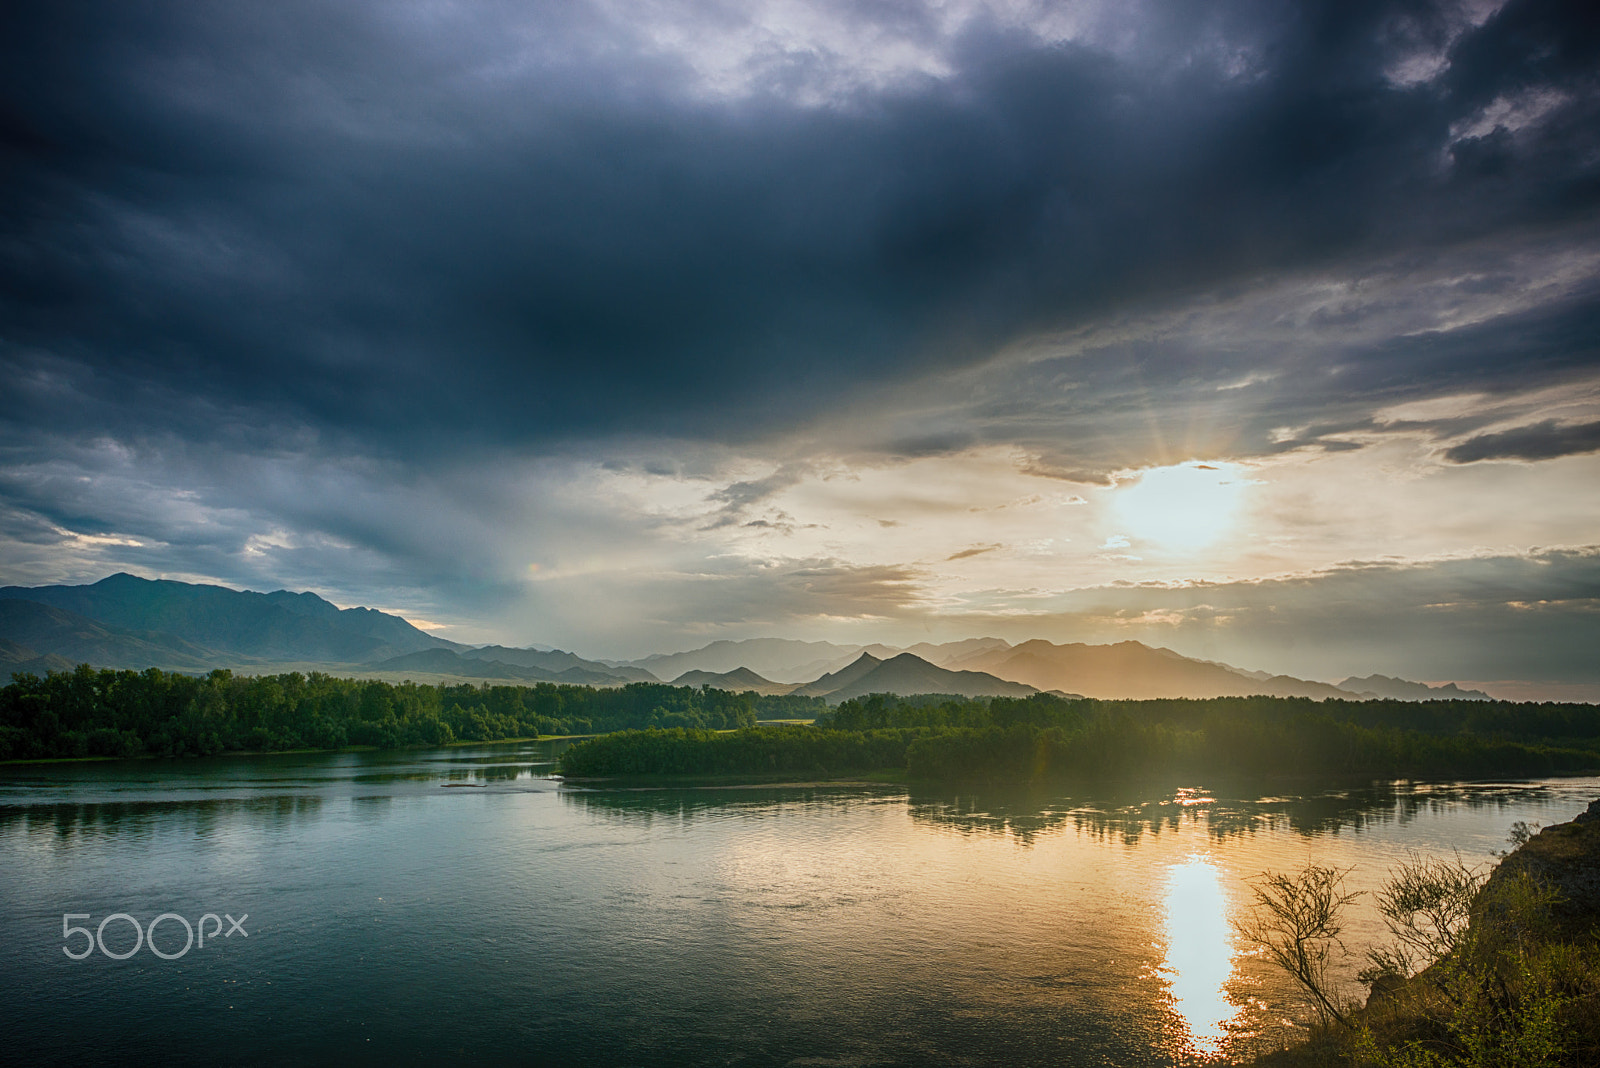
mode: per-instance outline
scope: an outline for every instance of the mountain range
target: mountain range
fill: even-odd
[[[165,580],[149,580],[119,573],[88,586],[0,587],[0,599],[50,606],[74,620],[87,619],[110,629],[116,640],[104,647],[104,655],[119,662],[107,666],[180,666],[186,669],[242,657],[244,662],[306,662],[357,663],[432,648],[460,649],[461,645],[428,635],[401,618],[368,608],[340,609],[314,594],[279,591],[267,594]],[[139,635],[143,646],[128,645],[128,635]]]
[[[419,681],[548,682],[608,686],[644,681],[826,698],[831,703],[873,692],[1006,696],[1052,691],[1104,698],[1212,697],[1263,694],[1317,698],[1489,699],[1487,694],[1447,684],[1434,686],[1376,674],[1332,684],[1236,668],[1129,641],[1109,645],[1055,644],[1038,639],[1016,645],[992,636],[902,648],[769,638],[717,641],[695,650],[632,660],[590,660],[560,649],[465,645],[430,635],[400,617],[371,608],[340,608],[310,592],[257,592],[117,574],[87,586],[0,587],[0,675],[69,669],[82,662],[102,667],[203,672],[222,667],[252,673],[305,669]]]
[[[829,642],[768,638],[716,641],[696,650],[672,654],[657,654],[633,661],[609,660],[603,662],[614,667],[639,667],[662,679],[674,679],[691,670],[723,675],[739,668],[749,669],[772,683],[805,684],[850,665],[864,652],[882,660],[908,652],[928,662],[943,665],[950,659],[999,648],[1010,648],[1009,643],[997,638],[977,638],[940,644],[920,643],[901,649],[880,644],[842,645]]]
[[[904,652],[883,661],[864,651],[858,659],[838,672],[824,676],[793,692],[803,696],[824,696],[831,704],[872,693],[918,694],[937,693],[974,697],[997,696],[1025,696],[1039,691],[1036,687],[1004,679],[981,671],[948,669],[937,666],[910,652]]]
[[[949,663],[950,667],[980,670],[1042,689],[1070,689],[1089,697],[1133,699],[1265,695],[1322,698],[1351,696],[1350,692],[1328,684],[1281,676],[1255,677],[1227,666],[1186,657],[1165,648],[1155,648],[1133,641],[1098,646],[1079,643],[1056,645],[1044,640],[1031,640],[1014,647],[981,651]]]
[[[847,664],[868,647],[838,645],[831,642],[760,638],[740,640],[718,640],[694,651],[671,654],[657,654],[633,661],[606,661],[616,667],[629,666],[644,669],[661,679],[674,679],[691,670],[720,674],[744,668],[776,683],[805,683]]]
[[[734,692],[752,691],[764,695],[782,695],[792,693],[796,688],[795,684],[778,683],[763,677],[747,668],[741,667],[731,671],[718,673],[701,670],[691,670],[670,681],[673,686],[708,687]]]
[[[1378,674],[1363,678],[1348,678],[1338,684],[1339,688],[1349,691],[1370,693],[1379,697],[1401,700],[1421,700],[1444,699],[1469,700],[1492,700],[1489,694],[1476,690],[1465,690],[1452,683],[1433,686]]]

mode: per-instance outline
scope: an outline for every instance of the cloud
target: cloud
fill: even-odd
[[[642,642],[678,627],[848,626],[852,618],[911,626],[953,596],[943,578],[892,564],[1011,545],[957,571],[979,573],[1107,541],[1097,502],[1128,473],[1193,461],[1267,464],[1397,456],[1395,481],[1445,468],[1493,490],[1493,459],[1588,452],[1600,404],[1599,15],[1581,2],[1208,4],[959,0],[935,5],[804,2],[344,3],[86,2],[7,6],[0,30],[0,581],[92,580],[109,569],[321,590],[343,603],[383,603],[508,640]],[[1495,535],[1443,517],[1387,538],[1442,551],[1572,540],[1526,534],[1585,523],[1568,493]],[[1274,525],[1272,550],[1303,571],[1330,562],[1305,547],[1319,516]],[[1042,582],[1006,610],[1057,595]],[[1056,496],[1042,479],[1075,482],[1082,494]],[[1360,544],[1387,537],[1372,517]]]
[[[1005,548],[1000,543],[981,546],[973,547],[958,551],[945,558],[947,562],[966,559]]]
[[[1462,464],[1490,460],[1509,459],[1535,461],[1600,451],[1600,421],[1571,425],[1561,425],[1552,419],[1500,432],[1475,436],[1447,450],[1444,455],[1449,462]]]
[[[1018,466],[1036,476],[1107,485],[1118,471],[1198,460],[1259,459],[1296,451],[1352,452],[1394,435],[1423,435],[1446,441],[1509,422],[1537,420],[1562,407],[1561,422],[1589,421],[1600,407],[1600,363],[1590,338],[1600,333],[1600,261],[1583,247],[1596,233],[1514,242],[1516,251],[1485,246],[1430,263],[1398,258],[1364,265],[1365,279],[1316,272],[1267,280],[1224,296],[1213,293],[1119,316],[1061,337],[1040,337],[979,368],[929,378],[907,403],[923,423],[937,422],[986,443],[1011,443],[1027,456]],[[1517,280],[1501,297],[1466,293],[1491,270]],[[1484,399],[1471,409],[1422,415],[1433,401],[1470,394]],[[1216,390],[1252,368],[1263,378],[1247,390]],[[864,407],[878,412],[893,404],[893,397],[875,396]],[[1319,322],[1329,307],[1343,309],[1338,323]]]
[[[707,500],[722,505],[707,529],[714,529],[743,522],[747,526],[772,526],[768,520],[745,521],[744,517],[748,509],[767,500],[802,481],[810,472],[808,465],[791,463],[782,465],[766,477],[733,482],[709,494]]]
[[[893,565],[861,565],[825,558],[723,556],[673,568],[620,569],[540,583],[533,598],[506,614],[502,623],[535,643],[554,633],[596,655],[638,656],[670,646],[685,647],[723,637],[773,636],[810,638],[874,633],[908,625],[925,607],[924,576],[918,569]]]
[[[662,37],[620,26],[613,6],[439,5],[414,15],[388,4],[239,6],[156,2],[129,18],[116,5],[38,6],[9,15],[1,80],[9,106],[4,197],[5,373],[54,403],[7,406],[8,420],[136,435],[156,422],[195,440],[215,440],[224,410],[250,424],[303,428],[325,446],[412,457],[639,432],[735,442],[803,423],[853,389],[986,359],[1000,346],[1153,296],[1406,249],[1438,249],[1536,225],[1547,232],[1588,216],[1596,111],[1592,20],[1581,7],[1516,2],[1476,28],[1447,6],[1408,9],[1405,35],[1385,5],[1307,4],[1270,21],[1230,4],[1201,19],[1182,5],[1153,4],[1122,16],[1110,5],[1058,26],[1045,7],[969,5],[949,17],[797,5],[810,19],[780,61],[754,43],[791,33],[772,8],[737,19],[719,5],[662,5]],[[1502,97],[1546,101],[1520,110],[1494,173],[1439,162]],[[1427,83],[1396,81],[1394,64],[1444,48],[1445,66]],[[747,42],[720,74],[717,39]],[[948,447],[942,430],[906,447]]]
[[[883,450],[889,454],[913,459],[958,453],[974,445],[974,438],[970,433],[959,431],[948,431],[935,434],[927,434],[919,437],[898,439],[887,444]]]

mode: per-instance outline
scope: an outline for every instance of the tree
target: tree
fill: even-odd
[[[1264,873],[1252,887],[1255,901],[1245,918],[1233,922],[1236,931],[1245,942],[1262,950],[1303,988],[1321,1021],[1348,1024],[1347,1014],[1339,1005],[1328,972],[1333,946],[1345,950],[1341,941],[1343,908],[1359,896],[1361,892],[1345,893],[1342,885],[1349,870],[1311,864],[1296,874]]]
[[[1360,974],[1363,981],[1371,983],[1384,976],[1395,975],[1407,978],[1455,951],[1470,922],[1472,905],[1487,875],[1462,863],[1459,853],[1451,860],[1424,858],[1412,852],[1405,862],[1390,870],[1388,880],[1376,896],[1376,904],[1395,943],[1368,951],[1371,966]]]

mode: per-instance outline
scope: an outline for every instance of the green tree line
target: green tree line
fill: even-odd
[[[766,728],[727,739],[712,732],[753,727],[757,719],[815,711],[814,702],[647,683],[608,689],[546,683],[525,686],[435,685],[334,678],[321,673],[239,677],[225,670],[198,677],[159,671],[111,671],[82,666],[71,672],[19,676],[0,690],[0,759],[85,756],[187,755],[360,745],[389,748],[543,735],[643,731],[645,736],[576,745],[565,759],[569,773],[580,775],[802,773],[898,768],[916,779],[1018,781],[1170,771],[1363,775],[1536,775],[1600,768],[1600,705],[1463,701],[1326,701],[1271,697],[1107,701],[1038,694],[1025,698],[897,697],[879,694],[847,701],[809,727]]]
[[[1023,699],[902,698],[878,694],[847,701],[814,725],[782,739],[783,753],[740,748],[736,741],[695,735],[600,739],[569,749],[562,766],[573,775],[614,775],[720,773],[862,769],[866,752],[880,754],[879,769],[903,769],[912,779],[1005,782],[1142,774],[1151,772],[1395,776],[1540,775],[1600,769],[1600,705],[1492,702],[1319,701],[1269,697],[1106,701],[1037,694]],[[894,738],[896,748],[850,750],[840,734]]]
[[[393,684],[375,680],[339,679],[321,673],[239,676],[224,670],[197,677],[149,669],[142,672],[99,670],[83,665],[73,671],[19,676],[0,690],[0,759],[98,756],[189,755],[361,745],[390,748],[556,734],[585,734],[648,727],[717,730],[753,726],[767,699],[754,694],[643,683],[608,689],[545,683],[523,686]]]
[[[579,741],[562,753],[562,774],[572,777],[600,777],[648,775],[797,774],[822,776],[905,766],[908,745],[926,732],[915,729],[852,731],[799,726],[764,726],[722,733],[680,728],[621,731]]]

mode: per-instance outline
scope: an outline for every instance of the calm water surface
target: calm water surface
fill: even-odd
[[[551,778],[549,745],[410,753],[0,767],[0,1024],[11,1063],[419,1063],[466,1056],[580,1065],[1160,1065],[1197,1063],[1283,1041],[1300,1009],[1290,988],[1236,945],[1228,922],[1245,904],[1252,876],[1315,861],[1353,868],[1352,887],[1371,887],[1409,850],[1489,861],[1514,821],[1564,822],[1600,794],[1600,778],[1501,783],[1383,784],[1343,791],[1274,792],[1218,780],[1073,793],[947,793],[863,786],[653,791],[574,790]],[[205,923],[206,945],[166,961],[144,944],[127,959],[67,958],[85,939],[62,937],[64,913],[92,929],[116,912],[147,926],[157,915],[246,917],[228,938]],[[1379,930],[1369,906],[1354,911],[1347,933],[1358,952]],[[135,947],[133,924],[116,918],[100,934],[111,954]],[[157,928],[154,947],[171,956],[186,944],[183,923],[169,918]]]

